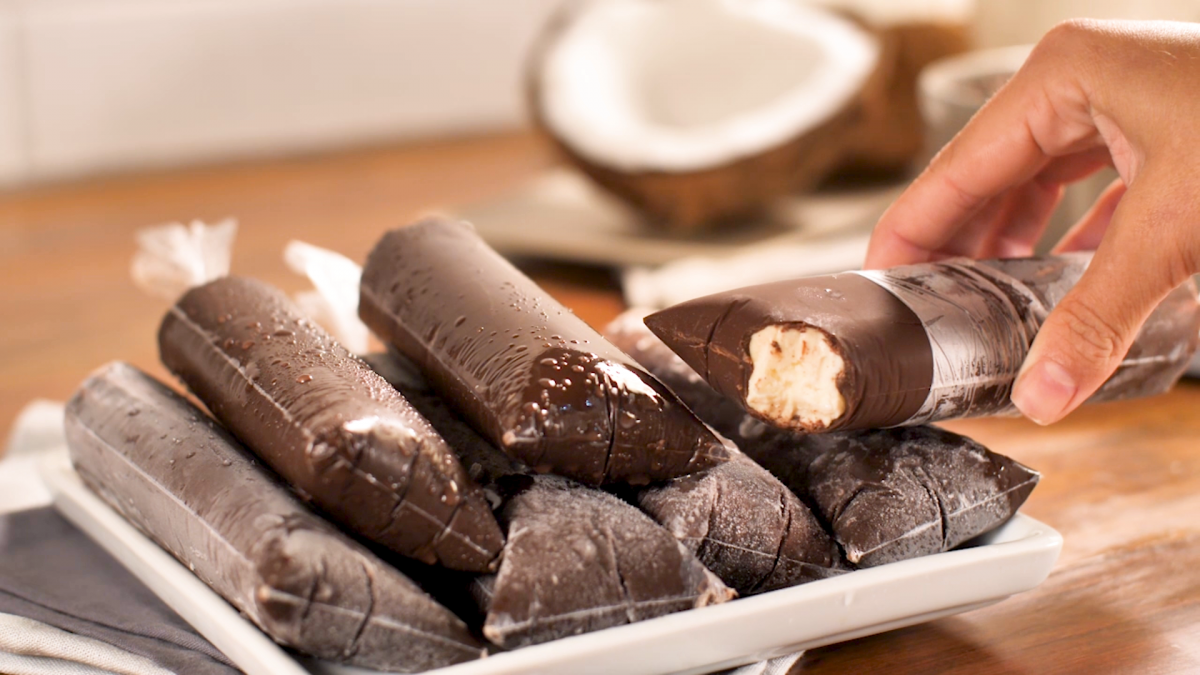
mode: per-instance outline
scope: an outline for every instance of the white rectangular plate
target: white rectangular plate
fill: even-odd
[[[485,659],[431,671],[427,675],[527,675],[571,672],[577,675],[705,673],[931,620],[985,606],[1036,586],[1048,576],[1059,554],[1063,540],[1055,530],[1020,513],[1006,525],[974,542],[972,547],[850,573],[835,578],[491,656]],[[249,675],[365,675],[373,671],[310,661],[301,662],[270,640],[175,559],[134,528],[84,486],[70,466],[65,450],[47,455],[40,470],[59,510],[103,547]]]

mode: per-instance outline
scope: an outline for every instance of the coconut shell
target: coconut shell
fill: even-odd
[[[964,25],[955,23],[915,22],[895,25],[875,30],[881,45],[880,85],[864,90],[858,126],[837,168],[839,174],[884,174],[907,171],[925,150],[924,124],[918,101],[917,83],[921,70],[933,61],[966,51],[972,46],[969,31]]]
[[[812,189],[844,161],[856,143],[854,138],[867,122],[867,102],[882,98],[890,70],[883,60],[864,85],[863,92],[819,126],[799,130],[781,143],[759,154],[732,160],[726,164],[693,171],[620,171],[595,163],[578,153],[545,122],[540,105],[541,91],[538,77],[543,59],[571,22],[580,6],[575,6],[563,11],[549,23],[535,46],[527,73],[527,87],[532,117],[536,128],[545,134],[568,161],[608,191],[641,211],[651,226],[682,234],[715,228],[761,215],[771,201],[785,195]]]

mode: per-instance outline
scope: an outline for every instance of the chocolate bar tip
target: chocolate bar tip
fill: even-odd
[[[708,356],[709,342],[714,327],[728,311],[730,303],[728,299],[715,296],[709,296],[669,307],[647,315],[643,320],[647,327],[689,366],[704,378],[708,378]]]

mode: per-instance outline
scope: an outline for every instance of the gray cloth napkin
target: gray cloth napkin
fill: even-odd
[[[156,670],[134,671],[159,674],[164,670],[190,675],[232,675],[239,672],[225,656],[205,640],[116,561],[49,507],[0,515],[0,613],[29,618],[72,634],[118,647],[158,665]],[[65,661],[85,645],[63,641],[52,650],[43,642],[43,653],[29,658],[55,657]]]
[[[170,671],[161,668],[145,657],[138,656],[103,642],[72,634],[25,617],[0,613],[0,671],[9,675],[78,675],[97,673],[113,673],[117,675],[171,675]]]

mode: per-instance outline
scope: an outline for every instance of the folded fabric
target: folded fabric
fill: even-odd
[[[717,675],[788,675],[804,655],[804,650],[795,653],[748,665]]]
[[[231,675],[239,672],[226,657],[202,637],[116,561],[49,507],[0,515],[0,613],[25,617],[75,635],[101,642],[142,657],[160,670],[112,671],[137,673],[170,672],[203,675]],[[41,655],[62,658],[83,646],[62,644],[58,651]],[[9,672],[10,668],[0,666],[0,672]],[[0,651],[12,651],[0,644]]]
[[[7,675],[114,675],[113,671],[103,670],[90,666],[74,662],[44,657],[36,657],[11,654],[0,651],[0,673]]]
[[[120,675],[170,675],[171,671],[160,667],[150,660],[97,640],[77,635],[25,617],[0,613],[0,670],[11,675],[21,675],[25,673],[52,675],[74,675],[78,673],[114,673]]]

